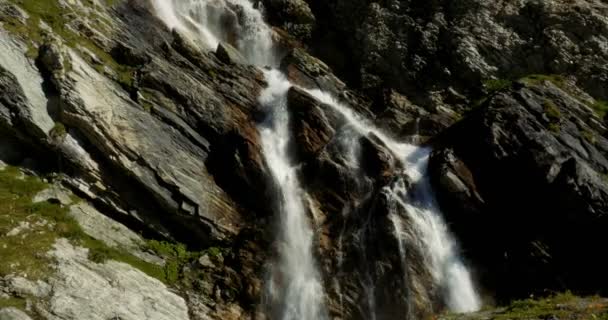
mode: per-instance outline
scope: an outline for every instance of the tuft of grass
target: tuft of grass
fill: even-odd
[[[608,112],[608,101],[601,100],[597,100],[596,102],[590,105],[590,106],[601,119],[605,119],[604,118]]]
[[[177,282],[182,276],[182,271],[184,267],[198,257],[200,254],[188,251],[185,245],[178,243],[172,243],[164,241],[150,240],[147,243],[147,248],[155,253],[155,254],[164,258],[166,262],[163,270],[166,283],[173,284]]]
[[[567,92],[567,81],[565,77],[561,75],[553,75],[535,74],[534,74],[523,77],[521,80],[526,83],[533,85],[541,84],[546,81],[551,82],[561,89]]]
[[[512,86],[512,81],[507,79],[490,79],[492,80],[488,80],[483,83],[484,87],[490,94],[510,87]]]
[[[56,140],[61,139],[63,139],[67,134],[67,130],[64,124],[60,122],[56,122],[54,126],[49,133],[50,137]]]
[[[13,307],[14,308],[24,311],[26,310],[27,302],[25,299],[17,297],[10,297],[6,298],[0,297],[0,309]]]
[[[542,104],[543,110],[549,121],[548,127],[550,131],[555,132],[560,132],[560,124],[562,115],[559,109],[554,102],[548,99],[545,99]]]

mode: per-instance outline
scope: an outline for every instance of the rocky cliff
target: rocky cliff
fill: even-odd
[[[415,190],[415,181],[403,178],[404,162],[384,138],[372,132],[357,133],[352,121],[310,90],[323,90],[391,138],[432,149],[427,174],[444,217],[486,300],[504,302],[534,294],[570,290],[583,294],[608,293],[607,266],[601,254],[608,226],[608,139],[605,117],[608,106],[608,4],[601,0],[551,1],[459,1],[267,0],[253,2],[273,27],[273,42],[281,56],[279,68],[294,85],[286,96],[293,142],[289,150],[305,193],[306,209],[315,233],[313,253],[323,276],[328,316],[337,319],[420,319],[441,312],[449,305],[443,297],[445,289],[426,266],[428,258],[415,238],[403,240],[398,231],[416,235],[416,224],[392,198],[395,190]],[[268,114],[257,98],[268,84],[261,69],[248,64],[240,52],[237,36],[247,21],[237,1],[216,16],[230,36],[210,50],[164,23],[149,0],[0,0],[0,319],[270,319],[264,305],[268,263],[278,256],[276,186],[266,161],[258,127]]]

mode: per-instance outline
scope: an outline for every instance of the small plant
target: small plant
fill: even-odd
[[[109,248],[104,247],[100,247],[98,248],[94,248],[89,250],[88,259],[96,263],[103,263],[110,259],[111,255],[111,252]]]
[[[601,100],[597,100],[596,102],[590,105],[591,107],[596,113],[599,117],[603,119],[605,117],[608,112],[608,101]]]
[[[582,135],[585,140],[589,143],[591,144],[595,144],[597,141],[597,140],[594,133],[591,131],[587,129],[585,129],[582,131]]]
[[[503,79],[492,79],[484,82],[484,86],[489,93],[491,93],[502,90],[508,88],[512,86],[512,82],[511,80]]]
[[[544,112],[548,119],[549,123],[548,127],[550,131],[555,132],[560,132],[560,124],[562,115],[559,109],[554,102],[548,99],[545,99],[542,104]]]
[[[67,135],[67,131],[65,126],[60,122],[56,122],[53,128],[51,129],[49,133],[50,137],[56,140],[62,139]]]

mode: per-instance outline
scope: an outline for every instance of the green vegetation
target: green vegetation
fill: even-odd
[[[8,274],[15,273],[26,275],[31,279],[38,279],[46,276],[50,270],[47,266],[50,260],[43,254],[50,250],[57,237],[62,235],[75,226],[73,222],[67,219],[66,210],[58,205],[47,203],[32,204],[32,198],[47,186],[37,178],[25,175],[15,167],[9,167],[0,172],[0,220],[0,246],[0,256],[3,260],[0,264],[0,277]]]
[[[545,99],[542,104],[543,110],[549,121],[548,127],[550,131],[555,132],[560,132],[560,124],[562,115],[559,109],[554,102],[548,99]]]
[[[596,102],[590,105],[590,106],[596,113],[599,117],[603,119],[606,115],[608,112],[608,101],[601,100],[597,100]]]
[[[440,316],[439,319],[446,320],[479,320],[483,319],[502,320],[531,320],[554,319],[589,320],[608,320],[608,300],[596,296],[592,297],[579,297],[569,292],[555,294],[546,298],[534,299],[527,299],[514,301],[509,306],[497,308],[485,308],[477,313],[468,315],[450,314]]]
[[[47,202],[32,204],[32,197],[49,186],[37,177],[25,175],[17,168],[9,166],[0,172],[0,234],[4,235],[0,239],[0,277],[14,273],[22,275],[32,280],[47,278],[52,269],[48,267],[52,261],[44,254],[50,251],[57,238],[66,238],[75,244],[89,249],[89,257],[93,262],[102,263],[110,259],[126,263],[153,277],[165,282],[170,282],[163,267],[146,262],[122,250],[109,247],[102,242],[88,236],[68,213],[68,208]],[[177,254],[181,256],[186,254]]]
[[[597,141],[597,139],[594,133],[591,131],[587,129],[583,129],[582,134],[583,138],[589,143],[591,144],[595,144]]]
[[[25,24],[15,19],[6,22],[5,27],[8,31],[25,40],[28,45],[28,56],[32,58],[36,57],[38,53],[38,48],[40,44],[46,41],[47,33],[40,25],[41,21],[45,22],[64,42],[68,46],[75,49],[84,48],[96,56],[101,62],[101,64],[90,61],[100,73],[106,73],[104,66],[113,71],[115,80],[122,86],[130,89],[133,85],[134,68],[120,64],[108,53],[99,45],[93,41],[90,37],[86,37],[76,32],[71,28],[69,23],[73,16],[80,15],[84,15],[84,13],[75,11],[69,7],[64,7],[59,4],[59,1],[53,0],[42,1],[38,0],[10,0],[28,13],[30,17]],[[115,0],[106,0],[107,4],[112,5],[117,1]],[[103,20],[100,16],[96,20]]]
[[[24,310],[26,309],[26,305],[27,303],[25,299],[21,298],[14,297],[4,298],[0,297],[0,309],[12,307],[17,309]]]
[[[149,240],[147,243],[147,247],[159,256],[164,258],[166,262],[164,269],[164,273],[165,281],[169,284],[173,284],[180,279],[183,268],[189,263],[200,256],[201,254],[187,251],[186,246],[179,243],[171,243],[163,241]]]
[[[511,87],[512,83],[512,81],[511,80],[503,79],[492,79],[484,82],[483,84],[486,89],[490,94],[495,92],[498,91]]]
[[[537,74],[533,74],[524,77],[520,79],[522,81],[528,84],[535,85],[541,84],[546,81],[550,81],[562,90],[567,91],[567,81],[565,77],[560,75],[551,75]]]
[[[598,297],[593,297],[584,299],[576,296],[569,292],[554,295],[547,298],[538,300],[530,299],[521,300],[513,302],[502,314],[498,314],[495,318],[496,320],[519,319],[547,319],[553,316],[562,319],[603,319],[597,316],[605,318],[608,305],[607,302],[602,300]]]
[[[58,122],[56,122],[54,126],[49,133],[50,137],[54,139],[61,139],[66,136],[67,132],[66,128],[65,127],[62,123]]]

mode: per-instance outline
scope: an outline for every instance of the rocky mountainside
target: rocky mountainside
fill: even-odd
[[[272,41],[281,62],[276,66],[293,85],[286,94],[292,139],[288,150],[302,188],[306,214],[314,232],[313,255],[321,275],[328,319],[427,319],[451,307],[444,284],[433,271],[409,206],[396,206],[395,193],[417,190],[419,183],[405,174],[408,164],[380,131],[392,138],[431,150],[427,177],[451,233],[460,245],[449,248],[464,256],[485,303],[492,304],[569,289],[578,294],[608,294],[608,264],[602,256],[608,228],[608,24],[608,3],[602,0],[433,1],[295,0],[251,1],[272,27]],[[269,112],[258,98],[269,84],[263,69],[248,64],[241,42],[249,22],[243,1],[202,1],[227,36],[209,50],[176,27],[170,29],[151,0],[0,0],[0,319],[275,319],[266,307],[269,265],[283,249],[276,239],[281,204],[258,126],[266,121]],[[377,131],[358,129],[349,115],[332,108],[337,102],[345,106]],[[505,314],[481,312],[470,317],[503,319]],[[192,9],[186,15],[193,21],[204,14]],[[320,91],[331,94],[336,101],[321,98]],[[183,5],[197,1],[166,1]]]

